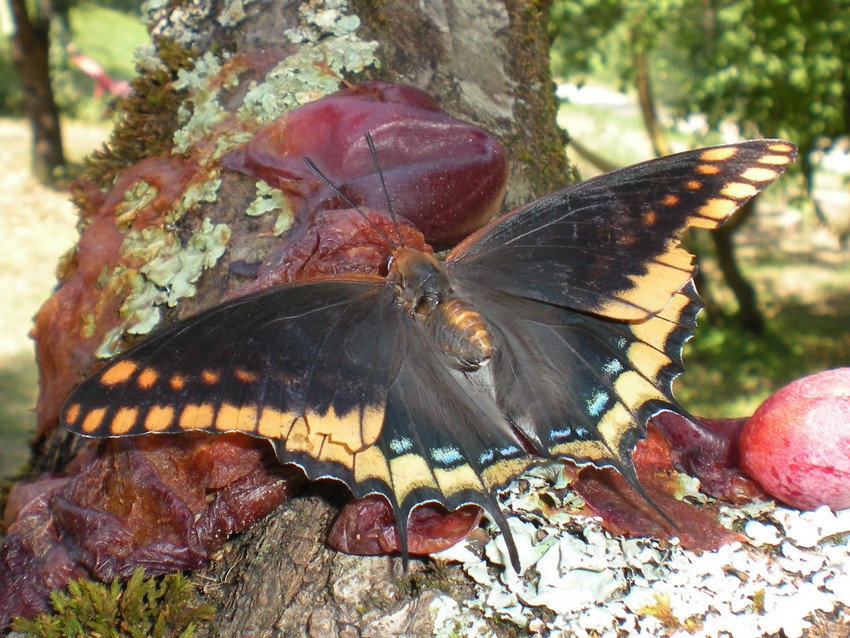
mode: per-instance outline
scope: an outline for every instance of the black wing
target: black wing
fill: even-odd
[[[330,478],[345,482],[357,497],[378,493],[386,497],[396,512],[403,544],[406,538],[406,522],[413,507],[427,501],[440,502],[452,509],[471,502],[484,506],[502,521],[493,492],[531,462],[521,440],[489,395],[480,393],[463,375],[450,369],[430,335],[396,303],[394,290],[383,278],[364,276],[291,283],[231,301],[173,325],[111,360],[73,392],[62,411],[62,420],[70,430],[89,437],[112,437],[193,430],[222,433],[237,431],[271,440],[281,462],[299,465],[311,479]],[[496,462],[510,465],[512,475],[487,471]]]
[[[749,199],[778,178],[795,156],[795,146],[780,140],[761,140],[695,150],[641,163],[582,182],[542,198],[494,222],[474,233],[448,255],[447,263],[453,273],[475,281],[475,285],[610,318],[625,320],[642,320],[661,311],[695,273],[691,255],[679,245],[679,235],[689,227],[716,228]]]
[[[617,468],[639,489],[630,454],[651,416],[664,409],[678,410],[672,395],[672,381],[682,370],[681,349],[695,328],[700,302],[693,285],[692,256],[679,245],[680,233],[689,227],[715,228],[748,199],[775,180],[794,157],[795,147],[780,140],[764,140],[692,151],[636,165],[583,182],[543,198],[481,229],[448,255],[446,263],[459,291],[488,320],[499,343],[488,373],[497,404],[528,440],[552,456]]]

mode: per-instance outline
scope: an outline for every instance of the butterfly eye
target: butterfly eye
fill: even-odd
[[[386,260],[381,268],[381,275],[386,276],[391,270],[396,257],[392,253],[388,255]]]

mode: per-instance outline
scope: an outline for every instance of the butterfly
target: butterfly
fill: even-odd
[[[701,305],[693,284],[694,259],[679,243],[686,228],[717,228],[739,207],[779,177],[796,156],[795,146],[782,140],[759,140],[689,151],[638,164],[572,185],[493,221],[465,239],[442,259],[388,241],[391,259],[386,277],[372,274],[325,276],[288,283],[229,301],[173,325],[115,357],[72,392],[60,415],[69,430],[87,437],[115,437],[188,431],[241,432],[271,441],[281,463],[299,465],[310,479],[334,479],[347,485],[356,497],[379,494],[394,508],[404,560],[408,515],[418,504],[436,501],[451,509],[471,503],[483,507],[505,533],[512,562],[518,571],[518,556],[496,493],[532,464],[555,459],[615,468],[639,489],[631,454],[652,415],[664,410],[684,412],[673,399],[672,380],[683,371],[681,349],[693,332]]]

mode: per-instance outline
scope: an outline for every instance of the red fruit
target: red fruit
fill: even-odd
[[[760,406],[746,424],[740,437],[741,467],[773,496],[789,505],[802,509],[813,509],[824,504],[835,510],[850,508],[850,368],[840,368],[802,378],[782,388]]]
[[[372,132],[384,180],[396,214],[412,223],[435,248],[450,247],[490,220],[500,207],[507,182],[507,162],[501,145],[491,134],[471,124],[448,116],[426,93],[412,87],[382,82],[371,82],[347,88],[290,111],[258,131],[245,146],[224,156],[224,166],[263,180],[287,194],[291,208],[299,218],[321,209],[347,208],[334,191],[307,167],[303,157],[310,157],[335,187],[360,206],[387,212],[385,196],[364,133]]]

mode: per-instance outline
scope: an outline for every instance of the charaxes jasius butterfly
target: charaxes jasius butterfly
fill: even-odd
[[[624,168],[552,193],[479,229],[441,259],[401,246],[387,246],[392,255],[388,277],[366,274],[321,277],[289,283],[227,302],[171,326],[115,357],[74,391],[62,410],[62,420],[73,432],[90,437],[117,437],[159,432],[242,432],[272,441],[280,462],[300,466],[310,479],[333,478],[346,484],[357,498],[376,493],[386,498],[396,513],[402,549],[406,556],[406,523],[413,507],[435,501],[451,509],[474,502],[486,509],[509,536],[495,493],[534,462],[555,459],[615,468],[637,487],[631,453],[651,416],[663,410],[681,411],[672,396],[672,380],[682,371],[681,348],[693,331],[700,304],[692,280],[695,271],[692,256],[680,246],[679,235],[689,227],[716,228],[744,203],[776,179],[795,157],[796,147],[782,140],[758,140],[690,151]],[[508,537],[514,565],[519,561]]]

